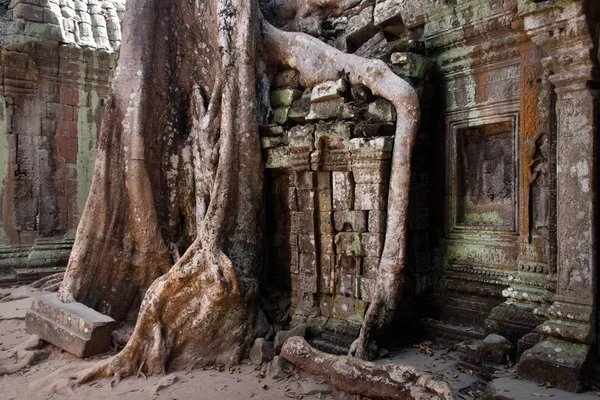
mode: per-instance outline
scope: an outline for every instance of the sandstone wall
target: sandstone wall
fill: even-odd
[[[0,228],[0,273],[4,276],[3,283],[7,284],[15,280],[32,279],[49,270],[36,267],[65,267],[75,230],[89,190],[94,162],[97,136],[103,103],[108,94],[111,72],[115,65],[121,38],[120,19],[124,10],[124,1],[20,0],[14,0],[0,10],[0,89],[0,191],[2,198]]]

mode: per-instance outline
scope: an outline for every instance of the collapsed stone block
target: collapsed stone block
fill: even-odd
[[[57,299],[57,295],[53,293],[35,298],[31,307],[26,316],[26,326],[28,334],[34,334],[64,350],[77,356],[83,358],[106,351],[110,344],[112,331],[116,328],[116,321],[80,303],[63,303]]]
[[[250,351],[249,356],[251,363],[255,365],[261,365],[272,360],[275,356],[275,350],[273,344],[264,338],[257,338],[254,343]]]
[[[307,326],[304,324],[300,324],[295,327],[289,330],[285,331],[279,331],[276,335],[274,340],[274,344],[276,353],[280,353],[282,347],[286,340],[292,337],[299,336],[304,338],[306,335]]]
[[[504,364],[511,353],[512,345],[510,341],[501,335],[494,334],[490,334],[482,341],[477,350],[483,360],[484,360],[499,364]]]
[[[328,81],[320,83],[314,86],[311,93],[311,102],[323,102],[325,101],[339,99],[346,90],[346,84],[343,79],[339,79],[334,81]]]
[[[291,105],[290,109],[288,113],[288,118],[296,122],[304,123],[310,111],[311,104],[310,99],[302,98],[294,101]]]

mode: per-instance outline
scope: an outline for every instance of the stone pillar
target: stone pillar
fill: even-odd
[[[550,4],[522,4],[521,14],[525,17],[525,29],[532,40],[548,55],[543,60],[544,67],[551,71],[550,82],[555,86],[557,118],[557,291],[553,299],[553,304],[545,311],[549,319],[537,327],[537,331],[547,337],[522,355],[519,365],[519,373],[524,377],[550,382],[556,387],[579,392],[586,384],[586,374],[593,329],[594,301],[596,289],[596,243],[595,210],[596,200],[594,192],[595,169],[596,101],[588,82],[594,79],[594,62],[591,55],[593,45],[582,1],[572,1],[558,6]]]

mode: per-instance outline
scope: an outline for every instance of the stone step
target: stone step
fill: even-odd
[[[110,344],[112,331],[116,328],[116,323],[113,319],[98,312],[80,303],[63,303],[58,300],[56,293],[36,297],[26,317],[26,326],[28,334],[35,334],[58,347],[75,355],[83,358],[106,351]]]

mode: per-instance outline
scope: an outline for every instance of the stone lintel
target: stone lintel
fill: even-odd
[[[63,303],[57,299],[57,294],[47,294],[34,299],[31,309],[27,312],[26,321],[27,333],[37,335],[44,340],[53,344],[60,348],[77,356],[83,358],[106,351],[109,347],[112,333],[116,326],[116,321],[80,303]]]

